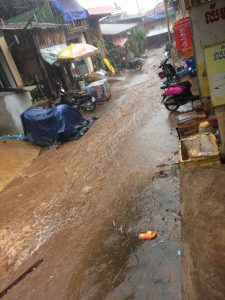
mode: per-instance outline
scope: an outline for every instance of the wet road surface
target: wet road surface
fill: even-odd
[[[33,159],[37,157],[41,151],[40,147],[31,144],[17,139],[9,139],[7,140],[1,140],[0,143],[0,191],[4,190],[9,183],[17,176],[18,176],[23,169],[27,166],[29,166]]]
[[[130,72],[124,81],[112,84],[113,96],[108,104],[100,106],[96,114],[99,118],[83,139],[63,145],[58,149],[54,148],[44,151],[0,196],[0,241],[1,291],[37,260],[43,257],[43,263],[19,283],[10,290],[4,299],[165,299],[181,299],[180,261],[181,257],[176,255],[180,247],[179,186],[178,172],[174,164],[176,160],[177,140],[174,124],[175,116],[168,113],[160,104],[160,91],[155,65],[161,60],[160,51],[150,52],[143,69],[140,73]],[[137,236],[138,232],[152,229],[158,231],[158,237],[152,241],[138,241]]]

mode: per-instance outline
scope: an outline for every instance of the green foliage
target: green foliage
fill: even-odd
[[[136,40],[139,41],[143,41],[141,40],[145,39],[146,35],[145,37],[145,30],[142,28],[138,28],[140,29],[137,29],[133,35]]]
[[[54,23],[54,19],[51,8],[49,3],[45,3],[41,8],[36,8],[24,13],[11,18],[6,21],[9,23],[17,23],[24,22],[26,23],[35,13],[38,22],[41,23]],[[33,21],[35,21],[34,19]]]
[[[138,56],[139,55],[144,51],[144,44],[146,37],[145,32],[143,28],[139,28],[132,34],[129,40],[130,48],[133,53]]]
[[[99,68],[105,70],[106,70],[105,64],[104,63],[103,58],[101,54],[98,54],[97,57],[97,63]]]
[[[103,38],[99,39],[95,38],[93,40],[93,45],[97,48],[98,48],[102,55],[104,56],[106,52],[106,46]]]
[[[113,66],[116,66],[116,61],[118,58],[120,54],[120,51],[118,47],[114,46],[111,46],[113,47],[109,50],[108,55],[109,59]]]
[[[106,70],[105,65],[103,59],[103,57],[105,57],[106,50],[106,46],[104,41],[105,40],[101,39],[94,38],[93,41],[93,45],[97,48],[98,48],[100,53],[97,55],[97,59],[96,61],[97,67],[101,69]]]

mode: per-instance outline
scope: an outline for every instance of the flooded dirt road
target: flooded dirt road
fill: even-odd
[[[0,266],[2,271],[0,277],[0,285],[1,291],[39,259],[43,259],[42,263],[9,291],[5,299],[120,299],[163,299],[172,300],[181,298],[180,262],[181,258],[177,253],[180,249],[179,192],[175,153],[177,149],[177,138],[174,126],[174,116],[168,113],[160,104],[160,90],[155,66],[161,59],[161,50],[149,52],[144,68],[140,73],[130,72],[125,80],[112,85],[113,97],[107,105],[100,106],[95,114],[100,118],[81,140],[44,151],[0,196]],[[152,229],[158,231],[158,237],[152,241],[139,241],[136,233]]]

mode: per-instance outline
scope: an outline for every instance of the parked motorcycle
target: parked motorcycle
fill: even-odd
[[[166,77],[166,82],[165,80],[164,84],[169,86],[171,82],[172,83],[179,82],[184,76],[189,75],[193,77],[196,76],[196,69],[194,69],[190,67],[184,68],[182,70],[182,68],[177,72],[175,68],[174,68],[172,64],[168,63],[168,59],[170,58],[167,58],[163,60],[158,68],[161,69],[162,69],[162,71],[158,73],[158,74],[161,79],[165,79]]]
[[[162,94],[163,98],[161,102],[165,105],[166,109],[173,112],[178,110],[179,107],[186,104],[190,101],[194,102],[195,101],[200,99],[200,96],[194,96],[191,91],[191,87],[192,87],[191,83],[189,81],[185,81],[183,82],[171,84],[168,88],[167,86],[161,87],[166,89],[166,91]]]
[[[75,106],[79,108],[77,109],[83,110],[83,109],[87,111],[94,111],[96,108],[96,99],[91,93],[85,92],[79,92],[71,94],[67,94],[65,90],[60,83],[57,82],[57,85],[59,90],[60,104],[66,104],[70,106]]]
[[[126,61],[124,57],[123,58],[121,63],[121,67],[124,71],[126,69],[130,70],[134,70],[139,71],[141,70],[143,66],[143,61],[145,61],[141,58],[135,58],[129,61],[127,65],[126,62]]]
[[[168,63],[169,58],[165,58],[160,64],[158,68],[158,69],[162,69],[162,71],[158,73],[158,75],[161,79],[165,79],[166,77],[166,83],[178,82],[179,81],[179,77],[178,77],[175,69],[172,64]]]
[[[166,60],[167,58],[171,58],[171,49],[172,51],[171,46],[169,42],[166,42],[164,46],[164,51]]]

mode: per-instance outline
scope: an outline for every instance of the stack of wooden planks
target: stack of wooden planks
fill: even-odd
[[[177,116],[177,126],[178,133],[180,138],[184,138],[193,134],[199,133],[198,132],[199,124],[207,118],[207,115],[203,112],[197,112],[193,111],[191,112],[185,113]]]

